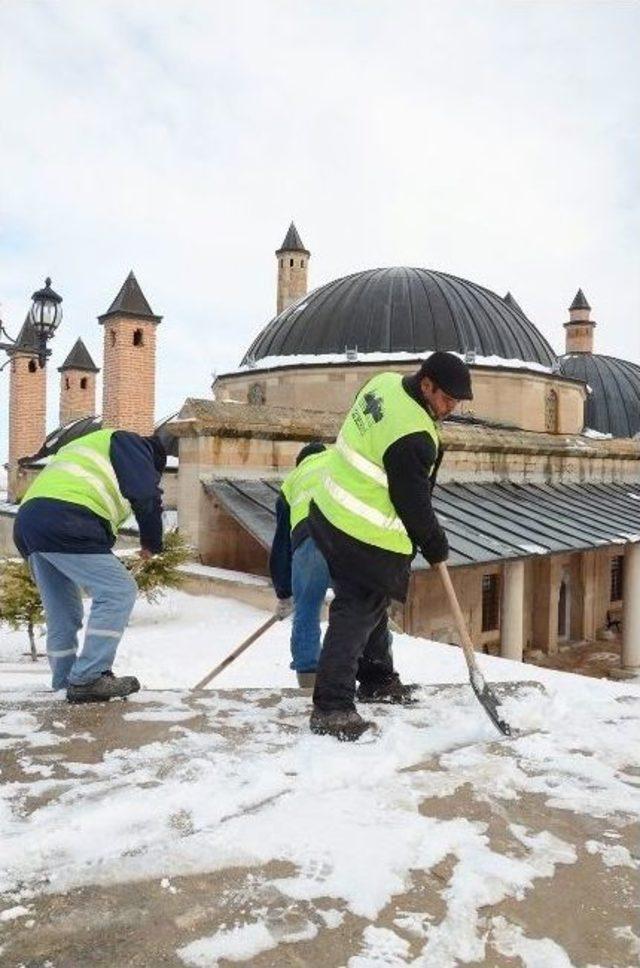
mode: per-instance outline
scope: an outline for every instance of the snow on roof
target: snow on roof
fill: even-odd
[[[396,352],[391,353],[377,352],[360,353],[356,351],[355,358],[347,357],[346,353],[336,354],[269,356],[258,359],[250,366],[242,366],[219,375],[221,377],[279,368],[287,368],[304,366],[335,365],[351,365],[356,362],[360,365],[383,363],[405,363],[414,362],[418,364],[429,357],[432,353]],[[471,366],[481,367],[515,369],[552,375],[554,372],[553,368],[534,362],[529,362],[518,359],[508,359],[495,355],[489,356],[473,355],[473,359],[465,354],[455,353],[460,359],[467,360]],[[562,374],[554,374],[562,379]]]

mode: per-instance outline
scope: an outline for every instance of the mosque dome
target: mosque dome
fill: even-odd
[[[516,360],[551,367],[556,359],[552,348],[511,297],[505,299],[480,285],[445,273],[420,268],[394,267],[362,271],[330,282],[298,300],[268,323],[245,354],[242,365],[258,365],[264,358],[339,355],[343,358],[346,350],[357,350],[358,354],[420,354],[431,351],[475,352],[479,357],[497,357],[507,361]]]
[[[604,355],[582,352],[560,356],[559,363],[561,374],[587,383],[591,391],[587,399],[585,414],[585,427],[616,437],[633,437],[640,432],[640,366],[631,362]]]

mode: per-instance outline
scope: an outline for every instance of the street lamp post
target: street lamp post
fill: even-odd
[[[47,359],[51,354],[51,349],[47,346],[48,342],[53,336],[62,319],[61,297],[51,288],[51,279],[47,277],[44,288],[33,293],[31,306],[28,317],[33,327],[37,343],[36,347],[39,367],[44,368]],[[0,350],[10,354],[18,348],[14,339],[9,336],[0,319],[0,339],[4,336],[9,342],[0,342]],[[0,369],[7,365],[8,360]]]

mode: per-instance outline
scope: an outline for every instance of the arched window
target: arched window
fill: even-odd
[[[133,336],[133,346],[144,346],[144,334],[142,329],[139,328],[134,331]]]
[[[65,389],[68,390],[70,389],[70,381],[68,377],[65,377]]]
[[[28,372],[33,373],[37,372],[37,366],[36,361],[32,359],[31,361],[30,359],[28,366]]]
[[[110,333],[110,343],[111,347],[115,347],[117,339],[117,335],[115,330],[111,328]]]
[[[86,377],[82,377],[80,381],[80,388],[84,390],[85,389],[87,389],[88,383],[88,381]]]
[[[294,265],[294,259],[290,259],[290,267],[293,267]]]
[[[300,264],[301,268],[305,267],[304,266],[304,261],[305,260],[301,259]]]

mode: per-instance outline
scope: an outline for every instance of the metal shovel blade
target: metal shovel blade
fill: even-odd
[[[470,680],[472,688],[477,698],[494,725],[504,736],[512,736],[513,732],[509,724],[500,717],[499,710],[500,703],[498,698],[492,690],[491,690],[478,670],[473,670],[470,676]]]

